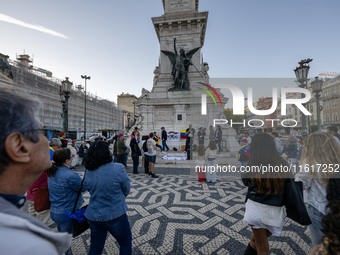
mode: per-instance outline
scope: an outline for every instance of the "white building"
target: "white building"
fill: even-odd
[[[59,93],[61,84],[61,80],[52,77],[52,72],[31,65],[32,61],[29,55],[24,54],[18,56],[16,60],[9,60],[8,56],[4,55],[0,53],[0,87],[7,87],[22,90],[33,96],[38,98],[43,104],[43,108],[40,114],[41,120],[44,123],[47,136],[51,138],[59,135],[59,132],[63,130],[62,106]],[[107,136],[112,135],[114,131],[123,129],[121,116],[122,112],[117,106],[115,102],[100,98],[87,92],[86,113],[86,135],[87,137],[93,133],[102,133]],[[84,132],[84,122],[85,94],[81,86],[73,86],[69,100],[68,107],[68,124],[69,136],[72,138],[81,138]],[[6,64],[9,64],[9,70],[6,65]]]

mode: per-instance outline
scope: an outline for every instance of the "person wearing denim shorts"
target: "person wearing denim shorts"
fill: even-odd
[[[148,156],[149,164],[149,176],[150,174],[152,178],[158,178],[158,177],[154,172],[154,165],[156,161],[156,143],[153,138],[154,134],[152,133],[149,134],[149,139],[146,141],[148,150],[145,154]]]

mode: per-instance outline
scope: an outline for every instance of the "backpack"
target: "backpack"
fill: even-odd
[[[148,152],[147,144],[147,140],[145,140],[145,142],[143,144],[142,148],[144,152]]]

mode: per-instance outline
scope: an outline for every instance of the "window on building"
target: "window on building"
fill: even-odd
[[[182,120],[182,114],[177,114],[177,120],[180,121]]]
[[[332,101],[332,108],[336,108],[337,103],[336,105],[336,99],[335,99],[333,100]]]
[[[325,109],[329,109],[329,102],[326,102],[325,105]]]
[[[332,118],[333,122],[337,122],[338,120],[338,114],[337,113],[333,113],[332,116]]]
[[[325,122],[330,122],[330,116],[331,115],[327,114],[325,116]]]

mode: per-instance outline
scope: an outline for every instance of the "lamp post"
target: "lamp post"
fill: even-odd
[[[319,77],[315,77],[315,79],[312,83],[311,81],[312,91],[315,95],[317,105],[316,109],[317,113],[317,131],[321,131],[321,123],[320,110],[321,112],[320,105],[320,95],[322,90],[323,80],[319,79]]]
[[[62,103],[63,111],[62,118],[63,116],[63,130],[67,138],[68,134],[68,100],[70,96],[73,83],[69,81],[69,77],[65,77],[65,80],[61,82],[60,91],[59,90],[60,98]]]
[[[91,77],[86,75],[81,75],[81,78],[84,79],[85,79],[85,91],[84,89],[85,94],[85,98],[84,102],[85,100],[84,109],[84,140],[86,140],[86,108],[87,96],[86,91],[87,93],[87,80],[90,80]]]
[[[307,87],[308,77],[308,72],[310,67],[308,64],[314,59],[307,58],[309,59],[300,60],[302,61],[298,62],[299,66],[294,69],[295,75],[300,88],[305,88]],[[308,134],[308,132],[306,122],[306,117],[302,112],[301,123],[301,131],[302,136],[307,136]],[[304,97],[301,93],[301,98],[303,98]],[[305,105],[307,104],[302,104]]]

